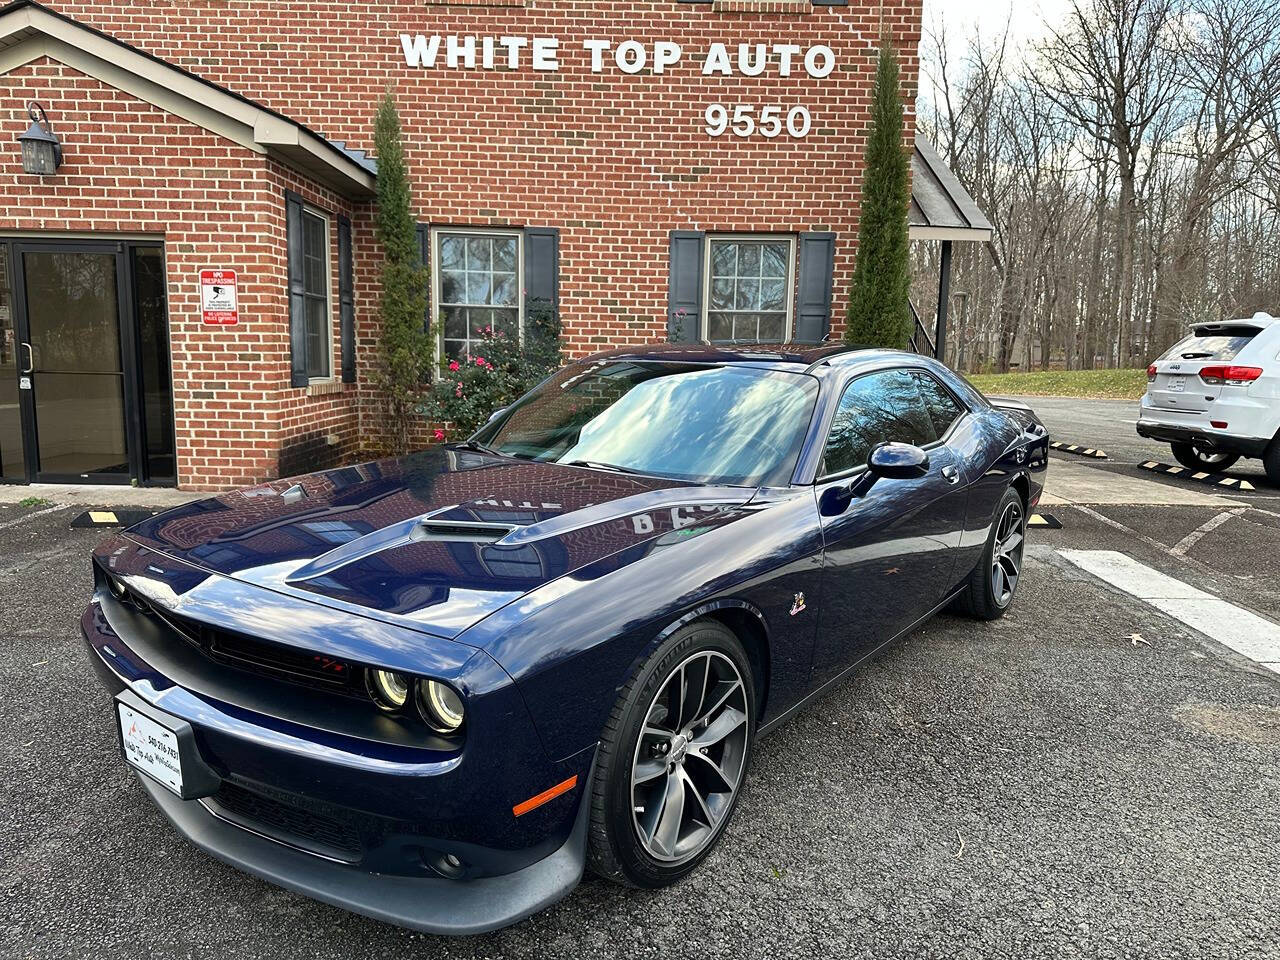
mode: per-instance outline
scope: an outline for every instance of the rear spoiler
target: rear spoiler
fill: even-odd
[[[1010,414],[1027,428],[1037,424],[1043,426],[1042,422],[1036,414],[1033,408],[1023,402],[1014,399],[995,397],[987,397],[988,401],[994,407]]]

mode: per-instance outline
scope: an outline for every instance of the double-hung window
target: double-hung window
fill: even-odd
[[[308,378],[312,380],[326,380],[332,377],[333,334],[330,295],[330,269],[329,220],[321,214],[306,207],[302,215],[303,273],[303,291],[306,335],[305,340],[306,368]]]
[[[710,236],[707,248],[704,335],[710,342],[784,342],[791,337],[795,252],[794,237],[754,236]]]
[[[523,238],[521,232],[466,230],[442,228],[432,231],[435,316],[439,325],[441,356],[447,360],[471,360],[485,329],[493,330],[514,338],[522,337],[523,315]]]

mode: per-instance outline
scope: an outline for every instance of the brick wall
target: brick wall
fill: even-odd
[[[853,0],[845,7],[814,7],[791,0],[719,0],[715,3],[637,2],[623,8],[587,0],[510,0],[500,5],[394,0],[138,0],[50,0],[53,8],[275,109],[332,139],[370,150],[376,100],[389,86],[401,102],[419,216],[425,223],[560,227],[562,319],[567,350],[577,356],[608,346],[666,339],[668,231],[675,229],[743,232],[829,230],[837,233],[834,317],[838,335],[853,263],[861,166],[876,45],[886,31],[903,53],[908,100],[915,95],[922,0]],[[172,238],[170,276],[175,342],[193,336],[178,397],[180,425],[213,433],[206,451],[179,461],[184,483],[213,486],[268,476],[277,467],[272,444],[335,434],[343,451],[376,430],[376,417],[356,418],[351,395],[307,399],[278,385],[287,381],[281,190],[290,174],[191,127],[179,134],[186,149],[203,151],[211,178],[253,175],[245,197],[257,216],[217,217],[216,231],[199,238],[185,225],[169,231],[160,211],[141,213],[161,186],[143,182],[126,196],[103,186],[102,203],[119,208],[114,218],[79,215],[77,229],[149,222]],[[401,33],[558,37],[560,71],[504,70],[407,68],[398,38]],[[836,71],[821,81],[798,69],[780,78],[775,56],[762,76],[703,77],[701,54],[716,40],[735,52],[739,43],[826,44],[836,52]],[[228,257],[242,257],[246,322],[217,347],[192,325],[193,265],[201,257],[225,266]],[[711,102],[809,107],[813,131],[803,140],[707,136],[702,113]],[[377,280],[368,208],[354,210],[358,344],[362,382],[373,358]],[[585,39],[679,42],[684,60],[664,73],[623,74],[606,54],[604,73],[592,73]],[[194,396],[218,366],[241,388],[213,398]],[[110,167],[117,138],[86,132],[73,149],[92,149]],[[225,403],[238,410],[233,426],[198,424]],[[61,131],[70,129],[64,100],[44,92]],[[12,113],[23,94],[14,91],[0,101]],[[334,197],[314,197],[329,209],[342,206]],[[163,162],[156,178],[179,174]],[[191,209],[173,213],[193,227]],[[253,449],[230,450],[244,436]],[[364,409],[377,410],[362,388]],[[263,363],[234,359],[259,354]]]
[[[35,98],[54,107],[56,129],[67,148],[60,174],[46,181],[24,174],[13,156],[0,173],[0,232],[145,234],[165,241],[179,482],[193,489],[218,489],[252,482],[277,472],[280,454],[300,432],[336,433],[350,452],[357,445],[353,394],[310,399],[304,390],[288,390],[289,375],[283,190],[293,188],[318,205],[342,210],[342,202],[259,155],[56,62],[44,58],[0,76],[3,128],[23,129],[26,102]],[[197,272],[212,266],[238,270],[241,324],[234,327],[203,327],[201,320]]]

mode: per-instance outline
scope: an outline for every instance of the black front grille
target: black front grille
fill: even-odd
[[[216,628],[157,607],[130,591],[124,599],[140,612],[163,623],[210,658],[235,667],[269,675],[292,682],[364,696],[362,674],[358,666],[344,660],[300,650],[241,634]]]
[[[312,852],[353,862],[359,860],[363,847],[360,836],[351,824],[338,817],[327,815],[229,783],[225,781],[215,795],[209,799],[215,812],[236,823]]]

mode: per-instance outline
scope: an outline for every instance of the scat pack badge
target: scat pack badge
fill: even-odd
[[[793,605],[790,611],[790,615],[794,617],[806,609],[805,596],[803,592],[795,593]]]

